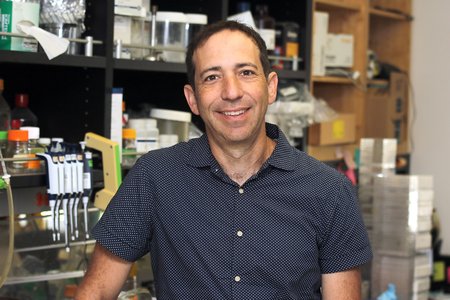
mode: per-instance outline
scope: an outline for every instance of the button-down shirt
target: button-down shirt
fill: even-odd
[[[241,186],[231,180],[224,172],[212,154],[206,136],[169,148],[152,151],[141,158],[127,176],[93,232],[98,242],[116,255],[128,261],[134,261],[150,251],[156,286],[158,300],[172,299],[320,299],[321,274],[342,271],[368,262],[372,255],[364,225],[362,221],[354,188],[342,174],[289,145],[288,141],[276,126],[267,124],[267,135],[277,142],[274,152],[257,173]]]

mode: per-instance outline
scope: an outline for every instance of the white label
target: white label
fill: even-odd
[[[258,29],[258,31],[261,36],[265,42],[268,50],[274,50],[275,48],[275,30],[273,29]]]

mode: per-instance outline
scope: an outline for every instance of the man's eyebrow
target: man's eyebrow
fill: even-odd
[[[258,66],[256,64],[250,63],[240,63],[236,65],[238,69],[239,68],[248,67],[248,66],[252,67],[256,69],[258,69]]]
[[[221,67],[219,66],[212,66],[214,67],[210,67],[206,69],[199,73],[200,77],[203,77],[205,73],[213,71],[217,71],[221,70]]]
[[[235,68],[238,69],[245,67],[252,67],[256,69],[258,69],[258,67],[256,64],[248,62],[244,62],[246,63],[240,63],[236,64]],[[199,73],[200,77],[203,77],[205,73],[212,71],[220,71],[222,68],[219,66],[214,66],[206,69]]]

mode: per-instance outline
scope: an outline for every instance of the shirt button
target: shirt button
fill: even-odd
[[[236,234],[237,234],[238,237],[242,237],[243,236],[243,232],[240,230],[238,230]]]
[[[240,282],[241,278],[240,276],[235,276],[234,278],[235,282]]]
[[[242,194],[244,193],[244,189],[243,188],[239,188],[239,193]]]

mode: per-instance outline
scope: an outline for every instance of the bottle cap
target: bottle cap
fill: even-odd
[[[47,137],[42,137],[38,139],[38,143],[42,145],[49,146],[51,143],[51,139]]]
[[[8,133],[8,140],[11,141],[25,142],[28,141],[28,131],[22,130],[9,130]]]
[[[28,94],[16,94],[15,97],[15,106],[18,107],[28,107],[29,101],[29,99]]]
[[[132,128],[123,128],[122,131],[122,136],[123,138],[132,139],[136,139],[136,130]]]
[[[8,131],[0,131],[0,140],[6,140],[8,136]]]
[[[29,126],[23,126],[19,128],[21,129],[19,130],[24,130],[28,131],[29,139],[35,139],[35,140],[39,139],[40,135],[40,129],[39,127]]]
[[[12,119],[11,122],[11,129],[17,130],[20,129],[21,125],[22,125],[22,121],[19,119]]]

